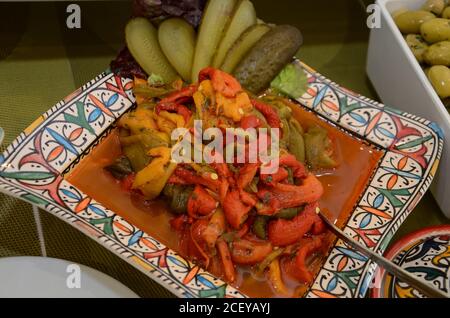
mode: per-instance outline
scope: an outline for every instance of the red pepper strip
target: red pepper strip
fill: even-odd
[[[190,184],[189,183],[185,181],[185,180],[174,174],[169,178],[168,183],[169,184],[186,185]]]
[[[120,181],[121,188],[125,191],[130,192],[136,176],[135,174],[130,174],[125,177],[125,178]]]
[[[234,185],[235,182],[233,173],[229,170],[228,164],[224,163],[212,163],[211,165],[216,171],[220,178],[227,180],[229,185]]]
[[[236,233],[236,237],[240,239],[246,236],[250,229],[250,227],[247,220],[246,224],[245,222],[242,227]]]
[[[272,193],[269,188],[260,188],[257,194],[258,198],[263,202],[258,205],[257,206],[258,214],[260,215],[271,216],[275,214],[280,208],[280,202],[275,198],[274,198]]]
[[[252,207],[256,205],[258,201],[257,200],[253,195],[247,192],[242,189],[239,189],[240,199],[241,199],[243,203]]]
[[[304,211],[297,216],[291,220],[278,219],[269,222],[268,229],[268,235],[269,239],[274,246],[287,246],[295,243],[299,240],[306,234],[310,232],[319,217],[317,215],[315,211],[319,204],[315,203],[309,205],[305,207]]]
[[[280,209],[276,206],[266,205],[263,204],[263,205],[257,207],[258,211],[258,215],[267,216],[272,216]]]
[[[225,278],[227,282],[232,283],[235,281],[236,277],[236,273],[234,265],[231,259],[231,257],[229,249],[227,244],[223,239],[219,239],[217,242],[217,247],[219,255],[222,261],[223,266],[225,275]]]
[[[190,85],[179,90],[162,99],[161,100],[158,104],[158,105],[163,104],[167,104],[174,103],[181,104],[185,102],[191,98],[198,89],[197,85]]]
[[[199,82],[199,83],[209,79],[212,79],[213,75],[216,70],[217,69],[215,69],[211,67],[207,67],[200,71],[198,80]]]
[[[316,236],[312,238],[307,240],[299,249],[295,258],[287,258],[283,260],[282,265],[284,272],[297,280],[302,283],[307,284],[311,283],[314,279],[313,274],[308,268],[306,264],[307,258],[312,254],[322,248],[323,244],[322,237]]]
[[[188,215],[194,218],[198,218],[198,216],[206,216],[211,214],[216,209],[218,204],[214,198],[209,195],[203,188],[202,186],[197,185],[194,190],[189,199],[187,205]]]
[[[300,186],[296,186],[287,184],[278,184],[273,187],[275,197],[279,200],[281,208],[288,208],[297,207],[302,205],[311,203],[315,202],[319,200],[323,194],[324,190],[322,185],[320,181],[312,173],[305,178]]]
[[[234,184],[234,180],[233,176],[231,172],[228,168],[227,164],[223,163],[212,163],[211,166],[214,170],[215,169],[220,178],[219,180],[215,180],[215,182],[217,182],[219,186],[217,191],[215,191],[218,195],[220,204],[224,201],[229,188],[230,184]],[[206,180],[212,180],[209,176]]]
[[[188,221],[188,217],[184,214],[177,217],[175,217],[170,220],[170,224],[173,229],[179,232],[183,230]]]
[[[323,233],[326,232],[327,228],[325,224],[321,218],[319,217],[317,217],[313,227],[311,231],[312,234],[314,235],[318,235]]]
[[[175,171],[175,176],[179,178],[184,181],[184,184],[191,185],[202,185],[206,187],[216,193],[220,193],[221,183],[219,180],[214,180],[210,178],[204,178],[195,174],[195,173],[189,170],[182,168],[177,168]]]
[[[190,237],[194,246],[193,245],[194,249],[190,255],[191,256],[193,252],[193,254],[202,257],[205,261],[204,268],[208,268],[210,260],[210,258],[206,252],[205,252],[204,248],[199,245],[202,241],[202,234],[205,229],[207,225],[207,221],[205,220],[197,220],[190,228]]]
[[[243,203],[240,199],[240,194],[238,190],[233,190],[228,192],[223,203],[223,206],[226,218],[231,227],[235,229],[239,229],[246,220],[248,216],[248,214],[252,207]]]
[[[209,79],[211,79],[214,90],[221,93],[226,97],[235,97],[238,93],[242,91],[242,88],[239,82],[231,75],[220,70],[209,67],[207,67],[200,72],[199,77],[199,82]]]
[[[230,185],[228,181],[225,179],[223,180],[221,180],[219,190],[219,199],[222,204],[225,200],[226,196],[227,196]]]
[[[264,260],[273,250],[272,246],[270,242],[263,242],[259,243],[250,241],[248,240],[242,239],[232,242],[232,248],[231,253],[232,259],[235,263],[243,265],[254,265]]]
[[[264,203],[268,202],[270,206],[279,209],[299,207],[300,206],[318,201],[323,194],[324,191],[321,182],[311,173],[307,178],[303,179],[303,184],[299,186],[279,183],[268,189],[262,189],[258,192],[258,196]]]
[[[253,115],[251,115],[243,118],[240,123],[241,128],[245,130],[251,128],[258,128],[262,126],[262,124],[261,120],[257,117]]]
[[[258,100],[252,99],[251,101],[253,106],[260,112],[262,113],[270,127],[275,128],[280,128],[281,126],[281,121],[275,109],[268,105]]]
[[[288,178],[289,174],[287,170],[281,167],[280,167],[276,173],[271,175],[265,175],[261,174],[261,180],[265,183],[270,185],[274,185]]]
[[[239,189],[243,189],[247,187],[252,181],[256,175],[257,172],[260,164],[256,164],[250,163],[248,164],[247,164],[239,170],[239,174],[237,182],[237,185]]]
[[[189,122],[192,115],[192,112],[185,106],[180,104],[170,103],[159,103],[156,108],[156,113],[158,114],[162,111],[174,112],[177,113],[182,116],[186,124]]]
[[[225,163],[212,163],[211,165],[216,171],[220,177],[229,178],[229,177],[233,177],[233,175],[229,169],[227,164]]]
[[[289,167],[293,169],[293,174],[295,178],[305,178],[307,175],[307,171],[303,163],[299,162],[294,155],[290,154],[288,154],[280,157],[280,159],[279,163],[281,166],[285,166]]]
[[[298,250],[300,244],[298,243],[287,246],[287,247],[284,248],[283,253],[280,255],[285,256],[290,256],[292,259],[292,257]]]
[[[219,255],[217,252],[214,256],[213,254],[210,261],[209,267],[207,268],[208,272],[215,276],[215,277],[224,279],[225,277],[225,275],[223,265]]]
[[[210,249],[214,248],[218,238],[225,232],[226,228],[226,221],[224,216],[223,211],[219,210],[213,214],[207,226],[203,232],[202,235],[203,239],[206,243]]]
[[[262,239],[258,237],[252,232],[248,232],[243,238],[245,240],[249,241],[253,243],[261,244],[264,243],[268,243],[269,241],[265,239]],[[254,216],[252,221],[250,224],[250,221],[246,223],[253,225],[255,219]]]

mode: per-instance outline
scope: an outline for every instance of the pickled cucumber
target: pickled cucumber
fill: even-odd
[[[157,30],[147,19],[138,17],[129,21],[125,29],[125,35],[128,48],[135,59],[147,74],[156,74],[162,77],[165,82],[168,83],[174,81],[178,75],[174,68],[170,64],[160,47],[158,40]]]
[[[254,93],[258,93],[268,87],[270,83],[291,60],[295,55],[301,46],[303,39],[301,32],[295,27],[287,25],[281,25],[273,28],[262,37],[239,64],[233,72],[235,76],[245,88]]]
[[[236,0],[210,0],[208,3],[204,13],[199,31],[194,57],[191,78],[192,82],[196,82],[200,71],[204,68],[211,65],[214,56],[222,38],[223,38],[224,29],[228,24],[236,3]]]
[[[162,50],[171,64],[178,72],[185,81],[190,81],[191,77],[192,65],[195,47],[195,39],[196,35],[192,26],[184,20],[179,18],[173,18],[165,21],[160,25],[158,33],[159,42]]]
[[[257,18],[257,24],[266,24],[264,21],[264,20]]]
[[[213,67],[218,68],[221,66],[229,50],[242,33],[257,22],[256,12],[252,3],[248,0],[241,0],[238,5],[223,38],[217,51],[214,59],[212,65]]]
[[[265,34],[270,31],[270,27],[264,24],[257,24],[247,29],[232,46],[226,55],[225,59],[220,69],[226,72],[231,73],[250,50],[261,38]]]

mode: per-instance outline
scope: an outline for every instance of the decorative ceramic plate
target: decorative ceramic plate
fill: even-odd
[[[115,121],[134,105],[131,80],[115,77],[108,70],[57,104],[39,118],[14,141],[0,158],[0,190],[36,205],[59,217],[97,241],[136,267],[180,297],[244,297],[244,294],[186,260],[158,241],[81,191],[66,180],[65,175],[109,133]],[[350,136],[376,148],[380,155],[373,171],[357,196],[344,225],[346,233],[373,250],[382,253],[395,232],[417,204],[429,187],[437,169],[443,146],[443,139],[440,129],[433,123],[421,118],[389,108],[345,89],[325,78],[307,66],[302,65],[308,76],[309,88],[306,94],[298,100],[299,107],[312,111],[315,115]],[[376,265],[337,240],[329,253],[308,292],[306,297],[364,297],[369,287]]]
[[[385,256],[406,270],[429,282],[441,290],[450,294],[450,226],[438,226],[436,227],[430,227],[410,234],[403,238],[391,247]],[[390,274],[381,269],[378,276],[380,279],[380,283],[379,287],[372,290],[372,296],[378,298],[421,298],[425,297],[416,290]]]

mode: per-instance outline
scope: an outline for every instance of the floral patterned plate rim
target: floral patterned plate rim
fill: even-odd
[[[179,297],[246,297],[242,293],[186,260],[156,240],[82,192],[63,178],[64,173],[73,167],[99,143],[117,119],[132,107],[135,101],[132,92],[132,82],[106,71],[76,91],[54,106],[17,137],[0,157],[0,191],[34,204],[67,222],[115,253],[165,287]],[[443,147],[443,136],[438,126],[430,121],[392,109],[341,87],[297,60],[307,74],[309,86],[307,92],[296,101],[334,125],[382,149],[383,153],[377,168],[349,218],[344,229],[346,233],[377,252],[382,253],[397,229],[417,204],[429,187],[437,170]],[[364,297],[370,285],[376,265],[338,240],[335,244],[305,297]]]
[[[425,228],[407,235],[394,244],[386,253],[385,257],[391,260],[399,266],[429,282],[450,295],[450,225],[444,225]],[[377,276],[381,280],[377,287],[372,289],[371,296],[375,298],[424,298],[418,291],[381,269]]]

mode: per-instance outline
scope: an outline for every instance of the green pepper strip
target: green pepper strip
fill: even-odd
[[[283,119],[281,120],[282,126],[282,137],[280,141],[280,147],[283,148],[288,149],[290,144],[291,136],[290,126],[288,121],[287,119]]]
[[[283,248],[279,248],[268,255],[261,263],[257,265],[255,273],[258,276],[256,277],[261,277],[264,273],[265,269],[275,260],[283,254],[285,249]]]
[[[184,186],[180,185],[167,184],[164,189],[163,192],[166,197],[170,203],[171,211],[176,214],[183,214],[187,212],[187,205],[190,197],[194,189],[193,187]]]
[[[138,95],[143,96],[149,98],[163,97],[164,96],[174,90],[172,90],[165,88],[161,87],[137,86],[133,89],[133,93],[137,96]]]
[[[324,168],[333,168],[337,165],[336,161],[332,158],[330,154],[330,150],[332,146],[327,132],[323,127],[316,126],[309,129],[308,133],[305,134],[306,158],[309,164],[313,169]]]
[[[122,147],[123,152],[130,162],[134,171],[139,171],[143,169],[147,166],[150,161],[150,157],[146,155],[145,151],[140,143],[135,143]]]
[[[288,179],[287,179],[289,184],[294,184],[295,181],[292,168],[291,167],[287,167],[285,168],[288,172]]]
[[[297,208],[290,208],[288,209],[284,209],[278,212],[275,216],[277,218],[285,219],[290,220],[297,216],[299,212],[299,209]]]
[[[265,216],[257,216],[253,224],[253,225],[252,229],[254,234],[259,238],[264,240],[265,239],[267,238],[267,224],[269,220],[269,217]]]
[[[303,129],[296,119],[291,118],[289,122],[290,134],[289,142],[289,146],[288,148],[291,153],[295,156],[297,160],[303,163],[305,162],[305,141],[303,137],[303,133],[304,133]]]
[[[258,186],[257,188],[259,181],[259,177],[255,177],[251,182],[244,190],[250,193],[257,193],[258,191]]]
[[[109,171],[116,179],[121,180],[128,176],[130,174],[134,172],[132,168],[131,164],[128,158],[126,157],[121,157],[117,159],[116,159],[114,163],[113,164],[106,167],[105,166],[105,170]]]

